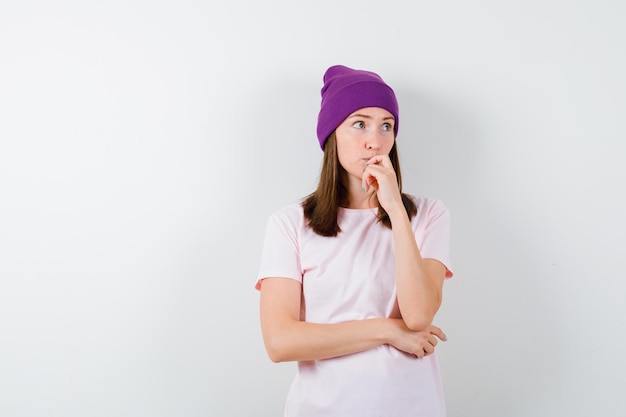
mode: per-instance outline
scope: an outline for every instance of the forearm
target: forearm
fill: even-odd
[[[281,323],[275,323],[263,329],[266,348],[271,360],[276,362],[312,360],[326,359],[364,351],[391,342],[394,326],[393,319],[368,319],[363,320],[332,324],[323,324],[292,320],[286,320]]]
[[[392,225],[395,259],[397,296],[400,312],[408,327],[413,330],[421,330],[430,325],[441,304],[441,284],[438,279],[431,276],[420,253],[408,216],[403,208],[390,213]]]

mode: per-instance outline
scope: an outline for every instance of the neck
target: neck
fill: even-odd
[[[357,209],[377,208],[379,204],[377,199],[376,194],[374,189],[370,187],[369,191],[364,191],[361,187],[361,183],[356,184],[354,181],[349,184],[348,197],[348,203],[346,208]]]

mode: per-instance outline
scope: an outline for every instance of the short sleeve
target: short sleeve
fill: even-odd
[[[453,276],[450,252],[450,235],[451,224],[450,213],[447,207],[439,200],[434,200],[433,204],[426,206],[427,212],[422,236],[415,235],[419,244],[421,239],[420,252],[423,258],[428,258],[435,259],[442,263],[446,268],[446,278],[450,278]]]
[[[290,278],[302,282],[302,276],[298,241],[297,226],[291,218],[283,213],[275,213],[268,219],[257,280],[255,287],[259,291],[262,279],[270,277],[275,277]]]

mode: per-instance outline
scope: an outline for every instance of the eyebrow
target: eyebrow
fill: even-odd
[[[364,118],[371,119],[372,117],[368,115],[364,114],[353,114],[348,117],[350,118]],[[389,116],[382,119],[385,120],[389,120],[387,119],[394,120],[396,119],[392,116]]]

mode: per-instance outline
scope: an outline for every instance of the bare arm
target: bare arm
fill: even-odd
[[[447,267],[435,259],[423,259],[417,245],[410,221],[403,204],[395,172],[388,156],[379,154],[368,161],[367,167],[363,174],[364,189],[368,192],[371,186],[376,190],[376,195],[379,203],[387,212],[391,220],[396,264],[396,281],[398,305],[402,317],[409,328],[416,331],[422,330],[430,326],[441,304],[442,298],[442,289]]]
[[[371,319],[332,324],[322,324],[300,321],[301,291],[301,284],[294,280],[286,278],[267,278],[262,281],[260,307],[261,328],[266,349],[271,360],[275,362],[325,359],[363,351],[385,344],[389,344],[405,352],[421,357],[431,353],[437,343],[436,335],[439,339],[445,340],[445,334],[433,325],[421,332],[410,331],[402,319]]]
[[[421,330],[427,328],[432,322],[441,304],[442,298],[442,289],[447,267],[435,259],[423,259],[417,246],[411,225],[404,207],[392,214],[388,212],[393,226],[393,236],[396,264],[396,280],[398,304],[401,314],[407,326],[413,330]]]

